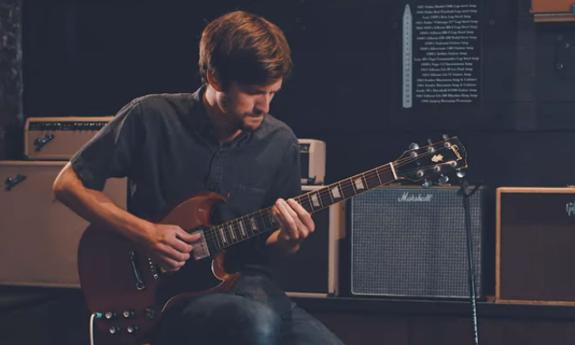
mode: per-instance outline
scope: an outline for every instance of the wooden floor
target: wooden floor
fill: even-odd
[[[470,302],[465,300],[444,300],[361,298],[344,298],[297,300],[299,305],[310,311],[336,333],[348,345],[379,345],[383,344],[404,345],[472,345],[474,334]],[[494,345],[575,345],[575,307],[519,304],[501,304],[483,301],[477,304],[479,344]]]
[[[474,344],[470,304],[466,301],[426,300],[397,300],[377,298],[324,298],[305,299],[294,299],[298,304],[321,320],[348,345],[457,345]],[[0,287],[0,345],[88,345],[88,314],[80,291],[72,289],[47,289]],[[506,305],[483,301],[478,303],[479,338],[480,344],[497,345],[575,345],[575,307],[524,305]]]

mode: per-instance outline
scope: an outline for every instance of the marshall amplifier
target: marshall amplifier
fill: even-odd
[[[77,271],[77,249],[80,238],[88,223],[60,203],[54,200],[52,192],[52,183],[66,161],[0,161],[0,180],[4,184],[0,190],[0,285],[40,286],[45,287],[79,287],[79,279]],[[125,208],[127,195],[126,179],[111,179],[106,184],[105,193],[118,205]]]
[[[325,179],[326,153],[326,144],[322,141],[314,139],[298,139],[299,144],[301,167],[301,183],[304,185],[320,185],[324,183]]]
[[[317,228],[312,235],[305,240],[297,253],[272,259],[271,266],[277,281],[290,296],[297,297],[325,297],[338,294],[338,287],[339,247],[340,241],[345,235],[345,203],[339,202],[312,215]],[[315,190],[326,186],[303,186],[303,192]]]
[[[42,160],[68,160],[105,125],[112,119],[112,116],[104,116],[102,117],[33,117],[28,118],[25,125],[24,142],[24,148],[25,154],[28,159]]]
[[[393,186],[378,188],[354,197],[351,202],[351,294],[356,295],[446,298],[469,298],[468,280],[467,246],[463,200],[458,187],[434,187],[430,188]],[[482,280],[482,246],[484,226],[482,200],[483,189],[479,188],[470,198],[470,206],[472,241],[472,255],[476,279],[476,296],[481,297],[483,293]]]
[[[502,187],[496,190],[496,302],[531,304],[566,304],[575,305],[575,253],[573,249],[575,242],[575,187],[557,188],[536,188]]]

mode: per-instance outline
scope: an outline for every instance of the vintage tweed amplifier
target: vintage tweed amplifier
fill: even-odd
[[[497,197],[496,204],[497,211],[496,218],[496,301],[502,303],[541,304],[566,304],[575,305],[575,250],[573,250],[575,242],[575,187],[557,188],[527,187],[499,187],[496,192]]]
[[[320,185],[324,183],[325,179],[326,155],[326,145],[323,141],[315,139],[298,139],[299,144],[301,165],[301,183],[304,185]]]
[[[24,142],[24,149],[25,155],[28,159],[43,160],[67,160],[87,142],[107,123],[112,119],[112,116],[104,116],[100,117],[32,117],[28,118],[25,125]]]
[[[77,249],[80,238],[88,223],[60,203],[54,200],[51,188],[53,181],[66,162],[62,161],[0,161],[0,180],[3,184],[0,193],[0,285],[40,286],[45,287],[79,287],[79,279],[77,271]],[[121,207],[126,208],[127,188],[126,179],[111,179],[106,183],[105,193]]]

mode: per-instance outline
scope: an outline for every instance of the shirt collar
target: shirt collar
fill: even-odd
[[[206,85],[204,84],[192,94],[193,104],[191,111],[191,116],[193,124],[192,128],[195,133],[211,144],[217,145],[223,148],[230,148],[238,146],[248,142],[252,137],[254,132],[250,131],[245,130],[237,137],[232,141],[220,144],[215,134],[214,127],[208,116],[208,112],[204,103],[203,99],[206,89]],[[266,120],[266,118],[260,127],[255,132],[257,132],[264,124]]]

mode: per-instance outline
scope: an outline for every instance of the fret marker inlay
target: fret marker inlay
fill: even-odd
[[[319,207],[321,206],[317,193],[315,193],[311,195],[311,197],[312,203],[314,207]]]
[[[338,199],[341,198],[341,194],[338,186],[335,186],[331,191],[331,193],[334,199]]]
[[[224,245],[228,244],[227,243],[227,241],[224,233],[222,228],[220,227],[218,227],[218,229]]]
[[[247,237],[249,235],[246,232],[244,225],[242,221],[239,221],[238,223],[243,237]]]
[[[228,231],[231,235],[232,242],[235,242],[236,240],[235,232],[233,230],[233,225],[229,224],[231,225],[228,225],[227,229]]]
[[[256,224],[256,219],[253,217],[251,217],[250,220],[250,224],[252,228],[252,232],[253,230],[254,232],[258,230],[257,223]]]
[[[365,188],[364,185],[362,178],[361,177],[354,180],[354,182],[355,186],[357,190],[361,190]]]

